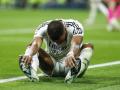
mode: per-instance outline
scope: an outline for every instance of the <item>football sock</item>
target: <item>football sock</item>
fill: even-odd
[[[81,67],[80,74],[88,67],[90,60],[91,57],[93,52],[93,49],[88,47],[89,48],[84,48],[81,52],[80,56],[79,57],[81,60]]]

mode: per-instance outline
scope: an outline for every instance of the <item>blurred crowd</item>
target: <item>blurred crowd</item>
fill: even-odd
[[[87,8],[88,4],[87,6],[87,1],[89,0],[0,0],[0,8],[32,8],[36,9],[37,8]]]

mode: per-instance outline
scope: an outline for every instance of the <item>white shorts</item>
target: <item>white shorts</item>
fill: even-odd
[[[65,62],[64,58],[59,61],[57,61],[53,60],[54,64],[53,76],[66,76],[67,72],[71,69],[70,68],[65,66]]]
[[[67,73],[69,69],[68,67],[65,67],[65,63],[64,58],[59,61],[56,61],[56,60],[52,58],[54,64],[53,75],[51,76],[65,76]],[[34,54],[32,61],[32,65],[31,65],[34,69],[36,72],[39,67],[39,62],[37,54],[35,56]]]

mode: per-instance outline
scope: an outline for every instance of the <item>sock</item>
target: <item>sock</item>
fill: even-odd
[[[37,72],[37,71],[39,67],[39,63],[38,56],[39,55],[35,54],[32,59],[32,64],[31,65],[33,69]]]
[[[113,30],[111,29],[115,29],[114,28],[119,30],[120,28],[119,22],[117,20],[120,16],[120,5],[118,6],[117,7],[114,11],[110,8],[107,10],[109,11],[108,20],[109,24],[108,22],[108,30],[111,31]]]
[[[81,52],[80,56],[79,57],[81,60],[81,67],[80,74],[85,70],[86,70],[89,64],[91,57],[92,57],[93,49],[88,47],[89,48],[84,48]]]

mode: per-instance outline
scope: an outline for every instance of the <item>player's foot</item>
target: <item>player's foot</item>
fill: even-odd
[[[65,83],[70,83],[68,84],[72,83],[73,80],[77,77],[80,72],[81,66],[81,61],[82,60],[78,59],[76,61],[76,67],[71,68],[68,72],[65,78]]]
[[[30,66],[32,65],[25,65],[25,64],[22,59],[23,57],[24,56],[20,56],[19,59],[19,64],[20,68],[23,72],[30,80],[31,81],[36,82],[34,81],[39,81],[39,78],[36,71]]]

